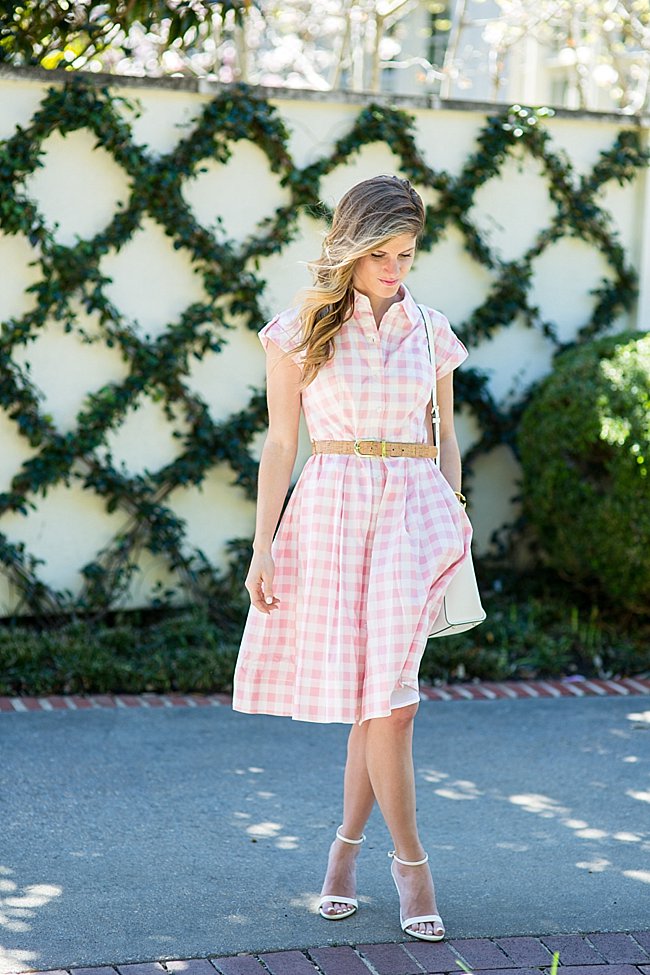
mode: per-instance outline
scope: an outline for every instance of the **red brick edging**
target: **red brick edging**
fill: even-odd
[[[52,695],[40,697],[30,696],[20,696],[16,697],[0,696],[0,713],[19,712],[53,711],[105,709],[134,709],[143,708],[147,709],[189,707],[208,707],[230,705],[231,697],[225,694],[158,694],[146,693],[141,695],[129,694]]]
[[[421,686],[421,697],[432,700],[489,700],[511,698],[555,698],[650,695],[650,679],[643,677],[637,677],[610,679],[591,678],[587,679],[570,677],[561,679],[472,683],[440,686]]]
[[[650,679],[643,677],[597,679],[567,678],[556,680],[513,681],[472,683],[435,686],[421,685],[421,699],[433,701],[491,700],[502,699],[570,698],[616,696],[650,696]],[[204,707],[231,705],[231,696],[224,694],[126,694],[54,695],[40,697],[30,696],[0,696],[0,713],[46,711],[84,710],[102,708],[149,708]]]
[[[559,952],[559,975],[650,975],[650,930],[631,933],[596,933],[585,935],[565,935],[464,939],[454,939],[440,943],[412,941],[402,944],[385,944],[313,948],[222,957],[174,960],[76,969],[58,970],[49,975],[151,975],[274,975],[438,975],[460,975],[461,970],[494,975],[549,975],[554,952]]]

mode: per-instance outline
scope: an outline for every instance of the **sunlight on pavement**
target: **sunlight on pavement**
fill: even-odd
[[[650,791],[643,791],[627,790],[625,794],[637,800],[645,802],[650,802]]]
[[[437,783],[449,778],[448,772],[447,774],[438,770],[430,769],[426,769],[421,773],[423,780],[429,783]]]
[[[4,905],[19,908],[41,907],[54,897],[59,896],[62,892],[61,888],[53,885],[38,884],[26,887],[25,892],[22,896],[14,897],[8,897],[3,900]]]
[[[545,794],[531,792],[507,796],[507,801],[520,809],[543,819],[554,820],[571,831],[577,839],[588,841],[613,841],[624,844],[641,843],[640,850],[650,850],[650,843],[642,832],[623,830],[610,831],[593,825],[583,819],[576,817],[572,810],[557,800]],[[421,779],[434,787],[433,792],[436,796],[455,801],[481,798],[489,795],[470,780],[453,780],[449,774],[429,767],[420,773]],[[578,861],[575,867],[595,874],[611,869],[620,869],[613,861],[594,855],[591,859]],[[621,871],[625,877],[649,883],[650,871]],[[639,801],[650,802],[650,791],[628,790],[627,795]],[[650,721],[650,711],[626,715],[631,721]],[[640,761],[635,755],[628,755],[622,760],[630,764]],[[502,848],[510,848],[509,844],[497,844]],[[527,846],[523,843],[518,849],[527,850]]]
[[[635,879],[644,883],[650,884],[650,871],[646,870],[626,870],[628,871],[623,871],[623,875],[631,879]]]
[[[426,769],[421,774],[421,778],[426,782],[430,784],[435,784],[444,782],[444,786],[434,790],[434,794],[442,798],[453,800],[466,800],[479,798],[485,794],[475,783],[469,780],[450,780],[449,774],[431,769]]]
[[[275,845],[278,849],[289,850],[293,850],[298,848],[299,841],[298,837],[287,835],[278,838]]]
[[[14,871],[5,866],[0,866],[0,929],[21,934],[32,930],[29,920],[35,916],[35,909],[47,905],[52,899],[60,896],[63,892],[60,886],[49,884],[37,884],[27,885],[21,889],[11,877]],[[6,948],[0,944],[0,975],[33,967],[38,957],[37,952],[27,950]]]
[[[264,821],[257,823],[253,823],[245,828],[246,833],[255,840],[262,839],[271,839],[275,840],[274,846],[279,849],[286,850],[294,850],[298,848],[299,844],[299,837],[287,834],[282,834],[283,827],[282,824],[270,821]]]
[[[560,805],[556,800],[544,795],[531,793],[531,794],[514,795],[509,797],[510,802],[524,809],[529,812],[535,813],[543,818],[552,818],[560,814],[565,814],[569,812],[567,808]]]
[[[250,825],[251,826],[246,827],[246,831],[249,835],[257,837],[276,837],[282,829],[282,825],[278,823],[268,821]]]
[[[627,719],[632,721],[650,724],[650,710],[646,711],[633,713],[626,715]]]
[[[434,789],[435,794],[443,798],[454,800],[467,800],[480,798],[484,793],[477,787],[475,783],[465,780],[456,780],[451,782],[443,788]]]
[[[583,840],[614,840],[621,843],[642,843],[641,849],[646,850],[650,848],[650,844],[645,839],[643,835],[633,832],[621,830],[611,833],[606,830],[590,826],[588,822],[569,816],[570,810],[548,796],[533,793],[509,796],[509,801],[520,808],[546,819],[555,819],[564,826],[574,831],[574,836]],[[590,860],[578,861],[576,867],[587,870],[591,873],[598,873],[610,869],[618,869],[612,861],[601,857],[595,857]],[[644,871],[620,871],[628,878],[649,882],[650,872]],[[636,792],[629,789],[626,794],[641,801],[650,801],[650,792]]]
[[[45,906],[54,898],[62,895],[62,888],[56,885],[44,884],[27,885],[21,891],[13,880],[7,878],[13,871],[3,866],[0,870],[1,877],[0,884],[0,927],[9,931],[22,932],[31,930],[31,926],[25,919],[34,917],[34,908]]]
[[[29,967],[34,967],[33,963],[37,957],[36,953],[30,951],[5,949],[0,944],[0,975],[5,975],[5,973],[11,973],[23,970]]]
[[[613,865],[611,861],[603,858],[594,858],[593,860],[576,862],[576,867],[587,870],[591,873],[597,873],[602,872]]]
[[[226,918],[229,923],[240,925],[251,923],[251,919],[250,916],[239,914],[229,914]]]

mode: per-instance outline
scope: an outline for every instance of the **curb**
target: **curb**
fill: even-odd
[[[146,693],[138,695],[131,694],[50,695],[41,697],[29,696],[0,696],[0,713],[16,713],[110,709],[154,709],[192,707],[218,707],[231,705],[231,696],[226,694],[163,694]]]
[[[480,700],[538,698],[570,698],[616,696],[635,696],[650,695],[650,679],[643,677],[635,677],[611,679],[569,677],[561,679],[454,684],[441,686],[420,686],[421,696],[428,700]]]
[[[643,677],[611,679],[585,679],[572,677],[556,680],[485,682],[436,686],[420,685],[420,696],[423,701],[448,701],[514,699],[650,696],[650,679]],[[231,706],[231,696],[227,694],[112,694],[25,696],[0,696],[0,713],[19,713],[68,710],[160,708]]]
[[[650,679],[646,677],[623,677],[612,681],[594,677],[589,679],[569,677],[561,680],[507,681],[464,684],[445,684],[439,687],[420,685],[420,698],[424,701],[490,701],[512,699],[598,697],[650,697]],[[230,706],[233,698],[228,694],[52,694],[44,697],[0,697],[0,714],[23,713],[38,711],[85,711],[107,708],[198,708]]]
[[[638,931],[630,934],[621,932],[580,935],[563,935],[457,939],[436,943],[411,940],[405,943],[326,947],[210,958],[196,958],[51,970],[50,975],[189,975],[426,975],[457,975],[462,970],[493,975],[548,975],[552,968],[554,952],[559,954],[558,975],[650,975],[650,931]],[[20,972],[41,972],[24,967],[6,975],[16,975]]]

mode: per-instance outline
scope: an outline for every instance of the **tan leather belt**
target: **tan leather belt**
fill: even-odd
[[[355,455],[361,457],[382,457],[437,458],[438,448],[434,445],[419,443],[407,443],[360,439],[352,441],[336,441],[330,440],[312,441],[312,454],[332,454]]]

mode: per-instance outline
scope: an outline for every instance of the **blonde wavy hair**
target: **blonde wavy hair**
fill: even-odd
[[[358,183],[343,196],[335,210],[330,231],[324,239],[320,258],[308,265],[314,276],[314,285],[302,293],[299,314],[301,326],[301,342],[292,352],[304,352],[301,388],[308,386],[315,378],[319,370],[334,356],[334,338],[354,309],[353,278],[355,263],[360,258],[366,256],[389,240],[404,234],[412,235],[418,240],[423,232],[425,215],[422,199],[407,180],[394,176],[377,176]]]

